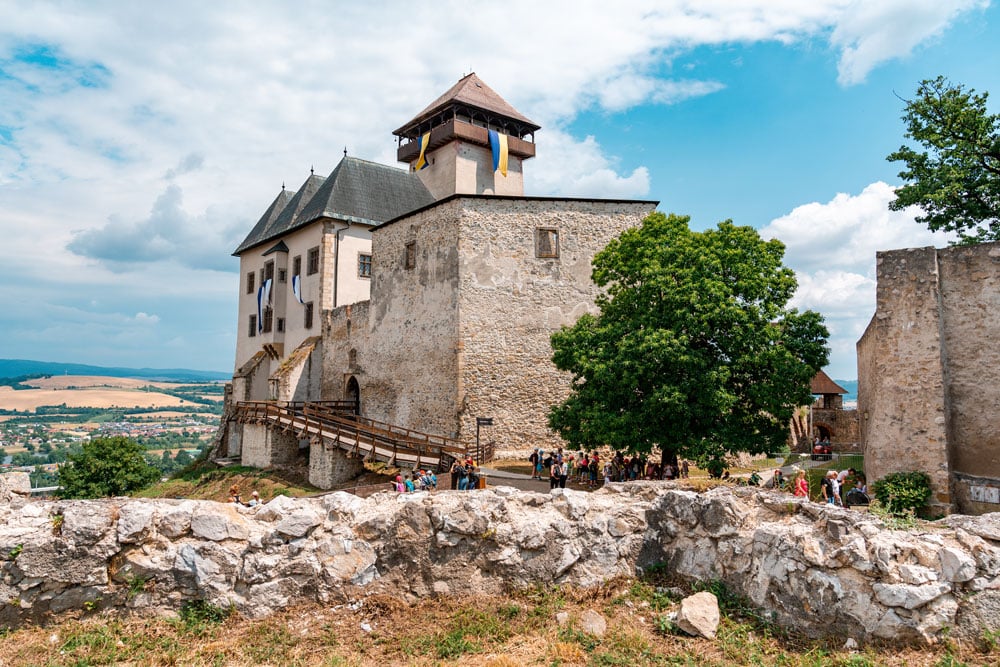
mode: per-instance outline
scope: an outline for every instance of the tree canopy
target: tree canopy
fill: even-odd
[[[941,76],[920,82],[915,99],[907,101],[903,118],[907,127],[905,136],[921,145],[923,150],[902,146],[886,158],[890,161],[903,161],[907,167],[898,174],[907,183],[896,191],[896,199],[889,204],[892,210],[901,210],[912,205],[922,207],[924,214],[915,218],[932,229],[958,232],[962,244],[1000,240],[1000,115],[987,113],[988,93],[976,94],[974,90],[953,84]]]
[[[120,436],[95,438],[83,444],[81,451],[68,454],[68,463],[59,468],[60,496],[68,498],[93,498],[125,495],[148,486],[159,478],[160,474],[156,468],[148,465],[145,459],[145,449],[133,440]]]
[[[728,220],[705,232],[691,232],[688,217],[653,213],[639,227],[627,230],[594,257],[592,278],[607,293],[597,299],[599,315],[584,315],[573,327],[565,327],[552,335],[554,365],[572,374],[571,396],[551,410],[548,423],[571,444],[583,448],[606,446],[629,453],[648,452],[659,446],[666,461],[682,456],[706,463],[719,460],[728,452],[765,452],[783,448],[794,408],[811,403],[810,380],[828,362],[827,333],[820,314],[785,308],[797,286],[793,271],[783,266],[784,245],[779,240],[763,241],[753,228],[736,226]]]

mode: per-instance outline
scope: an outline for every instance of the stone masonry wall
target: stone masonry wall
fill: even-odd
[[[989,498],[990,502],[977,501],[970,491],[973,486],[997,489],[1000,485],[1000,430],[996,427],[1000,414],[1000,263],[1000,243],[938,250],[944,327],[945,379],[947,390],[949,451],[952,471],[957,473],[953,479],[953,489],[960,512],[1000,511],[1000,497]]]
[[[566,444],[546,426],[549,407],[568,396],[570,376],[558,371],[551,362],[550,335],[561,327],[571,325],[584,313],[596,311],[594,302],[599,290],[590,279],[593,256],[624,230],[637,224],[655,208],[652,202],[478,199],[469,198],[462,201],[460,252],[460,344],[462,348],[460,414],[462,439],[475,439],[475,417],[494,417],[493,427],[484,427],[481,438],[494,441],[502,450],[558,447]],[[555,258],[536,257],[536,229],[558,229],[559,257]]]
[[[458,392],[458,201],[452,200],[373,231],[373,272],[371,300],[329,312],[325,343],[327,350],[324,372],[324,397],[340,397],[346,376],[353,373],[360,384],[362,415],[425,432],[452,437],[457,434]],[[415,243],[414,267],[405,268],[406,245]],[[351,349],[355,350],[355,369],[349,369]]]
[[[1000,509],[1000,434],[994,425],[1000,409],[1000,350],[995,343],[1000,329],[1000,243],[942,249],[924,248],[878,253],[878,298],[876,314],[859,344],[859,405],[868,476],[873,480],[895,470],[926,470],[932,475],[935,502],[944,509],[981,513]]]
[[[596,494],[559,489],[546,494],[523,492],[507,487],[479,491],[402,494],[379,493],[367,499],[340,492],[313,499],[278,497],[255,509],[206,501],[127,499],[88,501],[31,501],[17,496],[0,506],[0,623],[9,626],[66,612],[173,613],[187,600],[204,600],[257,618],[305,601],[333,605],[381,592],[410,602],[420,597],[556,585],[595,586],[659,563],[686,585],[717,579],[764,611],[774,623],[813,635],[901,641],[959,638],[975,641],[1000,625],[1000,515],[953,516],[925,530],[888,531],[871,515],[805,501],[790,495],[754,489],[723,487],[700,495],[661,481],[608,485]]]
[[[864,437],[865,471],[868,479],[874,481],[891,472],[921,470],[931,474],[933,493],[931,504],[944,512],[951,508],[951,499],[947,446],[945,393],[941,361],[941,315],[938,303],[938,267],[934,247],[877,253],[877,293],[876,312],[858,346],[859,380],[859,409]]]

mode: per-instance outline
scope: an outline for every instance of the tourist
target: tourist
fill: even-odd
[[[405,492],[410,493],[415,492],[415,487],[413,479],[407,477],[404,482]]]
[[[537,465],[539,461],[539,449],[535,447],[528,459],[531,464],[532,479],[538,479]]]
[[[478,466],[477,468],[471,458],[467,462],[467,483],[466,490],[473,490],[478,489],[480,477]]]
[[[453,463],[450,470],[451,474],[451,490],[458,490],[460,481],[464,475],[464,468],[462,462],[456,459]]]
[[[401,493],[406,491],[405,485],[403,479],[401,475],[397,475],[393,483],[393,487],[396,492]]]
[[[534,477],[540,480],[542,477],[543,470],[545,469],[544,462],[544,450],[538,450],[535,462],[535,468]]]
[[[248,507],[252,507],[251,508],[259,506],[261,503],[260,497],[258,491],[253,490],[251,494],[251,499],[248,504]]]
[[[580,461],[579,468],[579,483],[584,484],[586,480],[589,476],[589,459],[587,454],[583,453]]]
[[[597,482],[600,463],[598,455],[596,452],[591,452],[590,461],[588,469],[588,478],[589,486],[592,488],[597,486]]]
[[[849,477],[853,480],[856,476],[857,472],[854,468],[850,468],[837,473],[837,479],[842,495],[846,494],[846,483]]]
[[[825,503],[833,505],[839,505],[839,485],[837,481],[837,471],[830,470],[825,476],[821,485],[821,495]]]
[[[555,459],[550,466],[550,490],[559,487],[559,482],[563,472],[563,464],[558,461],[558,459]]]
[[[783,473],[780,468],[775,470],[772,477],[769,481],[767,485],[769,488],[773,488],[775,490],[783,490],[785,485],[785,481]]]
[[[241,500],[239,491],[238,486],[234,484],[231,487],[229,491],[229,502],[239,505],[243,505]]]
[[[687,479],[689,476],[689,463],[686,459],[682,460],[680,474],[681,478]]]
[[[799,497],[808,498],[809,494],[808,489],[808,484],[805,471],[800,469],[797,472],[795,477],[793,495]]]
[[[606,485],[612,481],[612,470],[613,466],[610,460],[604,464],[603,469],[603,477],[604,485]]]

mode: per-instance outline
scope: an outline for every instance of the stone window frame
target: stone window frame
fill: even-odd
[[[302,259],[301,255],[298,255],[293,258],[293,264],[292,275],[297,276],[301,275],[302,263]]]
[[[307,264],[306,275],[312,275],[319,272],[320,249],[318,245],[309,249],[307,253]]]
[[[261,286],[269,279],[273,280],[275,271],[275,264],[274,260],[270,260],[265,263],[264,267],[261,271]]]
[[[246,273],[246,294],[253,294],[255,290],[256,284],[256,271],[251,271]]]
[[[358,252],[358,278],[371,279],[372,275],[372,253],[368,252]]]
[[[274,322],[274,310],[269,306],[265,306],[263,310],[262,323],[261,329],[263,333],[271,333]]]
[[[416,241],[410,241],[405,244],[404,257],[404,269],[410,270],[415,268],[416,260]]]
[[[537,258],[548,259],[555,259],[560,257],[559,230],[557,227],[546,226],[535,228],[535,254]]]
[[[314,313],[314,301],[309,301],[304,304],[304,329],[310,329],[313,327]]]
[[[277,282],[282,283],[287,283],[287,269],[283,268],[277,268]]]
[[[279,317],[276,321],[276,333],[285,333],[285,318]]]
[[[256,337],[257,333],[257,318],[256,314],[251,314],[249,317],[248,337]]]

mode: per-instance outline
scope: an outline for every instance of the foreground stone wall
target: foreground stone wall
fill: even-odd
[[[922,532],[887,531],[871,516],[755,489],[720,488],[703,494],[680,490],[669,483],[642,482],[611,486],[594,494],[559,489],[549,494],[521,492],[503,487],[484,491],[377,495],[364,499],[341,492],[314,499],[277,498],[255,510],[204,501],[178,500],[28,501],[17,497],[0,507],[0,623],[13,624],[58,613],[106,610],[158,613],[175,611],[184,600],[204,599],[257,618],[298,602],[340,603],[370,592],[388,593],[410,600],[430,595],[497,593],[508,588],[555,584],[589,587],[661,562],[683,583],[717,579],[770,613],[775,622],[814,635],[848,635],[858,639],[929,640],[944,636],[973,639],[1000,623],[1000,515],[949,518]]]

